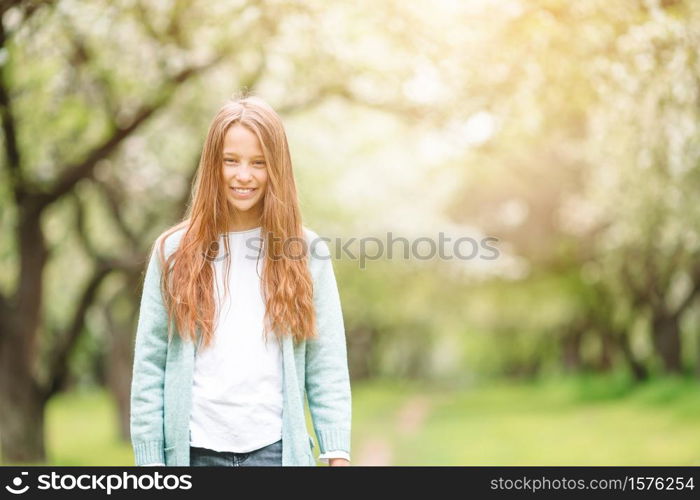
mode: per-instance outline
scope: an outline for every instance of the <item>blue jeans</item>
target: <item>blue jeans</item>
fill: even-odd
[[[282,440],[281,440],[256,450],[245,453],[225,452],[220,452],[204,448],[190,447],[190,466],[282,466]]]

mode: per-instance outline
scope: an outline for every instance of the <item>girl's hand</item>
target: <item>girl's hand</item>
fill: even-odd
[[[329,461],[329,466],[350,466],[350,462],[347,460],[343,458],[330,458]]]

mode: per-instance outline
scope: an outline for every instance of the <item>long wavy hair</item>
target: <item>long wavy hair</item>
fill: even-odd
[[[216,327],[216,308],[213,258],[219,250],[219,237],[227,231],[236,209],[227,201],[227,189],[223,176],[223,146],[226,132],[233,124],[240,124],[255,134],[260,142],[268,169],[268,183],[262,198],[261,242],[259,258],[263,258],[261,289],[265,303],[264,334],[266,341],[271,330],[280,341],[284,334],[292,335],[295,342],[316,336],[316,321],[313,300],[313,284],[308,265],[308,246],[305,240],[288,142],[281,118],[262,98],[252,95],[243,95],[231,99],[223,105],[211,122],[192,187],[191,198],[183,220],[160,235],[154,244],[162,269],[161,289],[169,318],[168,338],[172,337],[173,325],[183,340],[195,341],[201,332],[200,344],[205,347],[211,345]],[[165,258],[165,239],[180,228],[185,230],[177,249]],[[226,259],[225,277],[229,275],[230,261],[228,239],[223,237]]]

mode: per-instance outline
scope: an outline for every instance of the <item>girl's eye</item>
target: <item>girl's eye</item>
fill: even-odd
[[[227,163],[233,163],[237,164],[238,162],[238,160],[234,159],[225,159],[224,162]],[[265,162],[263,161],[256,161],[252,163],[257,166],[265,166]]]

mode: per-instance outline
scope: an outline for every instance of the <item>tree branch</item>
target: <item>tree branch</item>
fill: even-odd
[[[194,76],[215,65],[222,59],[224,55],[218,55],[210,61],[204,64],[183,69],[174,75],[163,84],[153,101],[142,106],[140,110],[136,113],[128,125],[116,128],[110,136],[88,153],[83,161],[66,166],[61,169],[63,173],[50,191],[37,195],[42,209],[59,199],[71,190],[81,179],[91,177],[98,161],[113,153],[123,141],[157,111],[164,107],[172,98],[177,87]]]
[[[94,260],[97,267],[112,270],[121,270],[129,272],[140,269],[143,261],[138,253],[135,247],[130,250],[128,257],[122,258],[106,257],[100,254],[88,236],[88,232],[85,226],[85,210],[77,194],[74,194],[76,209],[76,227],[79,239],[85,252]]]
[[[688,307],[690,307],[700,292],[700,263],[698,260],[698,255],[694,255],[693,261],[696,263],[691,271],[691,279],[693,283],[691,290],[681,302],[672,315],[677,319],[683,314]]]
[[[47,384],[42,392],[46,400],[58,392],[64,384],[69,370],[68,361],[84,327],[86,315],[96,296],[102,282],[111,270],[103,265],[98,265],[96,270],[89,280],[82,294],[77,307],[66,331],[62,334],[54,336],[59,339],[53,351],[54,354],[49,363]]]
[[[103,182],[98,181],[94,184],[105,194],[105,198],[111,210],[111,213],[115,221],[117,226],[128,241],[132,249],[138,248],[139,244],[138,236],[129,228],[124,217],[121,212],[121,208],[124,204],[122,199],[115,188]]]
[[[639,307],[645,303],[649,303],[652,301],[652,297],[648,288],[638,282],[631,268],[634,261],[634,251],[631,251],[623,261],[620,268],[621,282],[629,292],[633,307]]]
[[[56,0],[2,0],[0,3],[0,18],[11,8],[16,7],[23,11],[23,17],[22,22],[26,23],[29,18],[41,7],[45,5],[52,5],[56,3]]]
[[[104,280],[112,271],[119,270],[130,272],[138,272],[142,265],[142,260],[134,256],[123,259],[104,258],[99,255],[87,235],[84,209],[79,197],[75,194],[76,210],[76,226],[81,243],[86,252],[95,259],[95,268],[82,293],[78,305],[68,326],[65,331],[61,333],[55,332],[53,337],[58,339],[48,363],[48,376],[46,384],[43,389],[43,395],[47,399],[59,391],[64,384],[69,372],[69,358],[84,328],[87,313],[97,297],[100,286]]]
[[[72,22],[68,15],[60,15],[67,37],[72,41],[72,47],[70,59],[71,66],[75,67],[77,72],[87,67],[89,69],[91,61],[96,61],[95,52],[86,42]],[[110,124],[113,128],[118,127],[113,118],[117,114],[117,108],[115,98],[104,69],[97,64],[93,64],[94,70],[86,72],[91,83],[96,90],[107,112],[107,116],[113,120]]]
[[[24,195],[24,186],[21,165],[22,161],[17,139],[16,121],[13,112],[9,86],[10,86],[8,71],[8,58],[0,64],[0,119],[2,123],[2,127],[5,145],[5,162],[9,170],[9,178],[10,188],[14,195],[15,201],[20,204]],[[7,39],[4,24],[0,18],[0,47],[7,51],[5,46]]]

